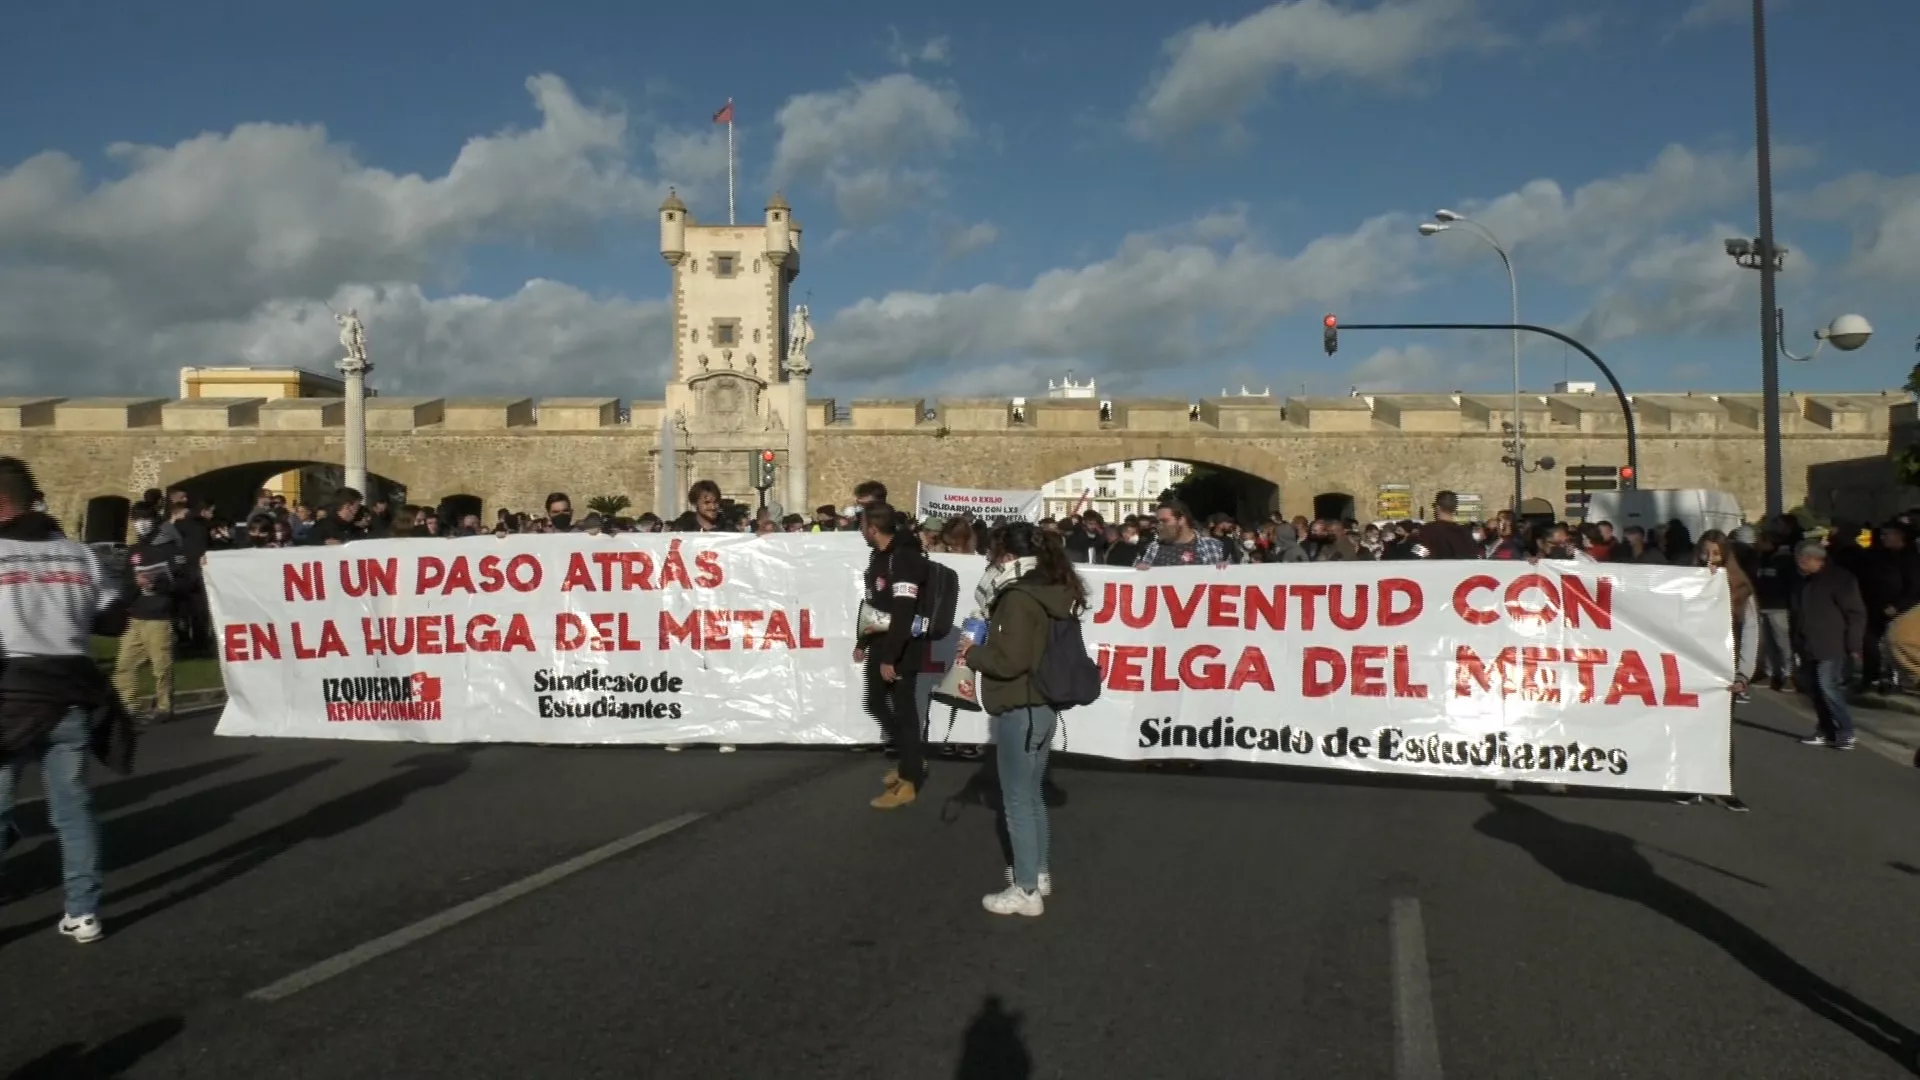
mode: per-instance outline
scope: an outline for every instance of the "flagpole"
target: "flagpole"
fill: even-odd
[[[732,113],[733,107],[732,98],[728,100],[727,138],[728,170],[728,192],[729,226],[737,224],[735,212],[735,157],[734,124]]]

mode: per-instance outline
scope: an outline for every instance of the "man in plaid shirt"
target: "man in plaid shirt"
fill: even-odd
[[[1228,555],[1221,541],[1215,537],[1197,532],[1190,510],[1177,500],[1169,500],[1157,508],[1155,529],[1156,537],[1148,543],[1135,564],[1136,569],[1171,566],[1210,565],[1221,567],[1228,565]]]

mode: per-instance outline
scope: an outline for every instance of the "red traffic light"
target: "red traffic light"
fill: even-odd
[[[775,451],[771,450],[764,450],[761,456],[762,460],[769,463],[775,461]]]
[[[1330,329],[1338,328],[1338,319],[1336,315],[1332,314],[1327,314],[1324,319],[1324,325]]]
[[[1621,468],[1619,476],[1623,480],[1630,481],[1634,479],[1635,471],[1631,466]]]

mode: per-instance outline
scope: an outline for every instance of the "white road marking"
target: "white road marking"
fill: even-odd
[[[1855,716],[1855,737],[1858,744],[1882,756],[1906,766],[1914,765],[1914,750],[1860,725],[1858,716],[1860,706],[1852,706]],[[1804,703],[1797,694],[1768,691],[1770,698],[1810,722],[1809,731],[1813,730],[1812,724],[1817,724],[1817,715],[1811,706]]]
[[[247,994],[246,998],[267,1003],[283,999],[485,913],[616,856],[666,836],[704,818],[706,814],[697,812],[677,816],[616,840],[337,955]]]
[[[1394,1077],[1398,1080],[1442,1080],[1441,1059],[1433,1007],[1421,909],[1417,898],[1394,898],[1390,908],[1390,928],[1395,1040],[1394,1047]]]

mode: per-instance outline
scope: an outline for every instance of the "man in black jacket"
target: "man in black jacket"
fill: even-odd
[[[121,701],[129,713],[136,711],[137,676],[142,667],[150,667],[155,689],[151,722],[164,723],[173,720],[173,679],[174,657],[173,622],[177,609],[176,560],[180,553],[170,534],[163,538],[143,516],[135,522],[135,535],[141,538],[127,554],[134,592],[127,609],[128,623],[116,660],[114,682]]]
[[[917,706],[917,681],[924,667],[925,641],[914,634],[921,593],[929,585],[930,565],[901,516],[885,502],[872,502],[862,510],[862,532],[873,551],[865,575],[865,604],[886,616],[885,628],[862,638],[854,650],[854,660],[865,667],[865,708],[879,723],[899,755],[897,767],[886,774],[884,792],[870,802],[875,809],[894,809],[912,803],[925,780],[924,739]]]
[[[113,689],[89,654],[91,638],[102,615],[117,599],[91,549],[64,538],[53,519],[32,510],[35,483],[24,461],[0,457],[0,854],[12,835],[11,813],[18,779],[24,767],[37,764],[43,776],[48,815],[59,840],[65,892],[65,910],[58,932],[84,944],[103,936],[98,914],[102,888],[98,830],[85,780],[85,760],[96,739],[96,725],[116,703]]]
[[[1920,602],[1920,552],[1913,548],[1907,526],[1890,522],[1878,531],[1878,546],[1868,550],[1862,564],[1861,589],[1868,613],[1864,648],[1862,677],[1869,684],[1884,684],[1893,674],[1882,661],[1882,643],[1890,622]]]
[[[1793,599],[1791,630],[1794,649],[1802,664],[1799,688],[1813,698],[1817,721],[1816,731],[1800,741],[1806,745],[1822,745],[1841,750],[1852,750],[1856,742],[1847,697],[1847,677],[1850,666],[1857,667],[1861,660],[1866,624],[1866,611],[1855,576],[1834,562],[1820,540],[1803,541],[1794,553],[1804,579]]]
[[[1794,596],[1802,581],[1792,544],[1778,532],[1770,531],[1759,539],[1756,549],[1756,571],[1753,576],[1756,603],[1760,619],[1761,639],[1755,678],[1765,677],[1773,690],[1780,691],[1796,676],[1798,669],[1791,638],[1791,616]]]

